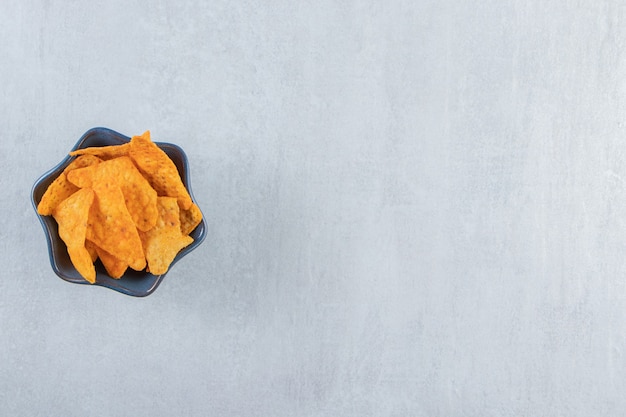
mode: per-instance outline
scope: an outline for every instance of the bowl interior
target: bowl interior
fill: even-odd
[[[129,268],[119,280],[109,277],[99,259],[95,264],[96,272],[96,283],[91,285],[105,287],[128,295],[142,297],[153,293],[166,275],[154,275],[144,271],[135,271]],[[59,236],[57,223],[52,216],[42,216],[37,214],[43,227],[47,240],[51,265],[55,273],[61,278],[71,283],[84,284],[89,284],[76,270],[70,260],[65,244]],[[122,144],[128,142],[131,138],[106,128],[95,128],[86,132],[71,150],[93,147],[98,147]],[[195,201],[190,185],[187,157],[182,149],[174,144],[159,142],[155,142],[172,160],[176,166],[183,182],[192,198]],[[31,197],[35,210],[47,188],[74,158],[68,155],[60,163],[37,180],[33,187]],[[181,259],[201,244],[206,236],[206,225],[204,219],[190,235],[194,240],[191,244],[179,252],[170,266],[169,271]]]

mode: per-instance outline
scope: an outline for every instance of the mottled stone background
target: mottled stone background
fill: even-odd
[[[626,10],[621,1],[299,1],[87,1],[3,0],[0,4],[0,411],[6,416],[512,416],[620,416],[626,409]],[[34,180],[57,163],[87,129],[101,125],[131,136],[150,129],[154,140],[178,143],[189,155],[194,193],[208,220],[206,243],[174,267],[158,290],[147,298],[131,298],[106,289],[68,284],[55,276],[49,264],[44,234],[28,198]]]

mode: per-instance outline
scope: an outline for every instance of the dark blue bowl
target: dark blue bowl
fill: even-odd
[[[96,284],[90,284],[77,272],[70,260],[65,243],[59,237],[57,224],[52,216],[41,216],[37,214],[43,228],[47,240],[51,265],[55,273],[61,278],[71,283],[92,285],[104,287],[132,296],[143,297],[149,295],[154,292],[166,275],[154,275],[144,271],[135,271],[129,268],[119,280],[109,277],[100,261],[96,261]],[[71,150],[92,147],[97,147],[122,144],[128,142],[130,138],[107,128],[96,127],[86,132]],[[55,167],[46,173],[36,181],[32,189],[31,198],[36,213],[39,202],[48,187],[69,164],[75,158],[68,155]],[[155,142],[172,160],[176,166],[183,182],[192,198],[195,202],[190,185],[188,162],[186,155],[180,147],[169,143]],[[191,244],[179,252],[170,266],[169,271],[181,259],[200,245],[206,237],[206,224],[204,218],[190,235],[194,240]]]

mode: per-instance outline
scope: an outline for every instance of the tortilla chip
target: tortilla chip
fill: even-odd
[[[142,248],[141,240],[131,216],[126,207],[123,193],[114,179],[93,182],[93,189],[95,193],[95,198],[89,216],[89,224],[86,237],[98,246],[117,258],[125,262],[132,268],[139,271],[145,268],[146,262]]]
[[[48,187],[41,200],[38,205],[37,210],[40,215],[51,215],[58,204],[76,192],[79,188],[67,180],[67,174],[73,170],[97,164],[102,160],[92,155],[83,155],[85,156],[80,156],[70,163],[63,171]]]
[[[150,185],[133,163],[129,157],[124,156],[102,162],[95,166],[78,169],[68,173],[68,180],[79,187],[92,187],[95,182],[109,181],[114,182],[120,187],[125,199],[125,204],[138,230],[146,231],[154,227],[158,216],[157,203],[157,193]]]
[[[128,152],[130,145],[128,142],[123,144],[100,147],[90,147],[76,150],[69,153],[71,156],[84,155],[93,155],[98,157],[103,160],[107,160],[119,157],[128,155]]]
[[[166,153],[150,140],[150,134],[147,130],[142,136],[133,136],[130,143],[129,155],[137,166],[160,196],[176,197],[178,201],[179,206],[184,209],[189,209],[192,203],[191,198],[181,179],[176,166]]]
[[[93,262],[95,262],[98,258],[97,248],[95,244],[89,240],[85,240],[85,247],[89,253]]]
[[[189,235],[198,225],[202,219],[202,214],[198,206],[193,202],[188,210],[180,209],[180,221],[181,233],[184,235]]]
[[[77,169],[67,173],[67,180],[74,185],[79,188],[91,188],[92,186],[96,171],[96,166],[92,166],[79,169]]]
[[[180,250],[187,246],[194,241],[192,237],[182,235],[180,228],[179,209],[177,199],[173,197],[158,197],[157,202],[159,212],[159,216],[156,224],[154,228],[146,232],[140,232],[140,236],[142,241],[148,265],[148,271],[155,275],[160,275],[166,273],[170,265]]]
[[[59,235],[66,245],[72,263],[81,276],[91,283],[95,283],[95,269],[91,255],[85,246],[85,241],[90,209],[94,200],[94,192],[90,189],[83,189],[77,191],[71,196],[60,203],[55,209],[53,215],[58,224],[58,229]]]
[[[125,271],[127,270],[128,264],[112,255],[108,252],[94,244],[94,246],[101,261],[107,272],[112,278],[117,279],[121,278]]]

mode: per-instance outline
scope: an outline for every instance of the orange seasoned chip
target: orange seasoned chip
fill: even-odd
[[[94,181],[93,186],[95,197],[89,216],[89,225],[87,229],[87,239],[91,240],[98,246],[117,258],[127,263],[132,269],[141,270],[147,266],[138,232],[124,201],[124,195],[114,179]]]
[[[130,142],[129,154],[139,169],[146,177],[159,196],[163,196],[176,197],[180,207],[188,210],[192,203],[191,198],[181,179],[176,166],[163,150],[151,141],[149,131],[146,131],[142,136],[133,136]]]
[[[78,187],[67,181],[67,174],[73,170],[97,164],[102,160],[92,155],[84,155],[78,157],[67,166],[63,171],[48,187],[41,200],[38,205],[37,210],[40,215],[51,215],[58,204],[70,196],[78,190]]]
[[[189,235],[198,225],[202,219],[202,214],[198,206],[193,202],[189,209],[185,210],[186,209],[180,209],[180,223],[181,231],[183,235]]]
[[[85,245],[89,213],[94,199],[94,192],[90,189],[83,189],[76,192],[59,204],[55,209],[53,215],[58,224],[58,229],[59,235],[66,245],[71,261],[81,276],[91,283],[95,283],[95,269],[91,255]]]
[[[92,186],[96,170],[96,166],[90,166],[82,168],[73,170],[67,173],[67,180],[78,188],[91,188]]]
[[[128,155],[128,151],[131,143],[123,143],[125,144],[107,146],[99,147],[90,147],[86,148],[78,149],[69,153],[71,156],[84,155],[93,155],[98,157],[103,160],[113,159],[118,157]]]
[[[121,278],[121,277],[127,269],[128,265],[127,263],[123,261],[112,255],[108,252],[94,244],[94,246],[101,261],[107,272],[112,278],[117,279]]]
[[[173,197],[158,197],[157,202],[159,212],[159,216],[156,224],[154,228],[146,232],[140,232],[140,234],[148,264],[148,271],[155,275],[160,275],[166,273],[170,265],[180,250],[187,246],[194,241],[192,237],[182,235],[180,228],[179,209],[177,199]]]
[[[95,244],[89,240],[85,240],[85,247],[89,253],[93,262],[95,262],[98,258],[97,248]]]
[[[107,181],[116,183],[120,188],[124,196],[125,204],[137,228],[143,231],[151,229],[155,224],[158,216],[157,203],[157,192],[150,186],[149,182],[145,179],[129,157],[124,156],[102,162],[95,166],[74,170],[68,174],[68,180],[79,187],[92,187],[95,182]]]

